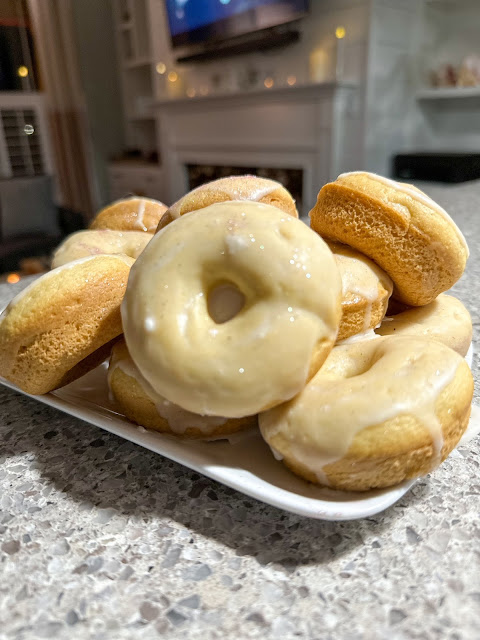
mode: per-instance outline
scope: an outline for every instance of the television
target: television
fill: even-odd
[[[287,43],[292,40],[291,34],[296,33],[287,27],[291,23],[305,16],[308,11],[309,0],[165,0],[172,47],[177,50],[182,49],[192,54],[182,57],[177,57],[179,61],[215,57],[226,53],[231,54]]]

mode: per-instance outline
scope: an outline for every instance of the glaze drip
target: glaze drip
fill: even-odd
[[[436,402],[442,392],[454,378],[463,358],[443,345],[419,338],[403,338],[391,337],[365,341],[360,343],[335,347],[321,369],[300,394],[288,403],[260,415],[260,427],[265,440],[283,455],[296,460],[313,472],[321,483],[325,483],[324,467],[344,457],[357,434],[367,427],[405,416],[414,416],[428,431],[432,441],[434,464],[439,461],[443,444],[442,428],[435,411]]]
[[[165,398],[156,392],[151,386],[143,377],[131,358],[121,359],[116,360],[115,356],[112,360],[108,373],[108,384],[110,389],[112,377],[116,369],[120,369],[128,376],[134,379],[154,404],[159,416],[168,422],[170,429],[175,433],[181,435],[185,433],[188,428],[195,428],[207,435],[218,427],[226,423],[227,419],[222,417],[202,416],[188,411],[170,402]]]

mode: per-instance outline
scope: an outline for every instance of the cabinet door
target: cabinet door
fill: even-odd
[[[119,199],[133,194],[161,200],[163,191],[163,182],[161,169],[150,169],[140,170],[137,168],[132,169],[124,168],[112,168],[109,170],[110,182],[110,193],[112,199]]]

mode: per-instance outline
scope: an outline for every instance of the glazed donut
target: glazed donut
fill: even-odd
[[[391,335],[402,336],[422,336],[438,340],[464,357],[467,353],[472,340],[472,324],[470,314],[461,301],[454,297],[441,293],[434,301],[425,306],[406,310],[394,316],[386,317],[380,326],[374,330],[376,334],[383,336]]]
[[[274,452],[291,470],[311,482],[346,490],[358,491],[392,486],[406,479],[427,474],[445,459],[458,442],[468,425],[473,391],[473,379],[468,365],[460,355],[437,341],[410,337],[386,337],[346,346],[336,346],[318,373],[295,399],[258,416],[261,433]]]
[[[342,314],[337,342],[368,331],[378,326],[384,317],[393,286],[391,279],[375,264],[365,256],[343,244],[327,242],[329,247],[334,255],[342,280]]]
[[[77,232],[70,235],[57,247],[52,257],[51,268],[56,268],[74,260],[91,255],[110,254],[124,254],[132,258],[136,259],[154,235],[142,232],[127,231],[125,232],[103,229],[96,230],[86,230]]]
[[[122,308],[122,317],[126,342],[134,362],[155,391],[177,405],[197,414],[236,417],[253,415],[298,393],[321,365],[335,342],[340,318],[341,280],[332,254],[323,240],[302,222],[272,206],[249,201],[214,204],[181,217],[155,235],[133,267]]]
[[[326,185],[320,190],[316,204],[310,213],[311,227],[326,239],[341,242],[353,247],[373,260],[391,277],[394,283],[393,297],[411,306],[420,306],[433,301],[438,294],[450,288],[462,276],[468,255],[468,247],[461,232],[446,212],[422,192],[414,187],[366,172],[354,172],[341,175],[336,181]]]
[[[162,216],[167,209],[167,206],[161,202],[153,199],[137,196],[132,196],[111,203],[97,213],[90,225],[90,229],[107,229],[121,231],[132,231],[154,233]]]
[[[44,394],[72,382],[100,364],[109,355],[113,340],[122,333],[120,307],[125,291],[130,268],[134,261],[126,256],[102,255],[83,258],[54,269],[36,280],[14,298],[0,317],[0,375],[31,395]]]
[[[109,365],[108,378],[109,387],[115,399],[126,416],[135,423],[154,430],[188,438],[208,438],[224,436],[252,427],[257,427],[257,415],[234,419],[211,416],[203,416],[189,412],[170,402],[155,392],[149,384],[143,377],[131,358],[129,354],[124,340],[120,340],[113,347]]]
[[[298,218],[298,213],[292,196],[281,184],[276,181],[251,175],[232,176],[219,179],[202,185],[194,189],[181,198],[166,211],[161,220],[157,230],[159,230],[185,213],[197,210],[216,203],[238,200],[249,200],[275,206],[288,214]]]

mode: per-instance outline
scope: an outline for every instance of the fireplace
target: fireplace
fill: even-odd
[[[188,182],[189,191],[207,182],[232,175],[244,175],[248,174],[270,179],[277,181],[285,187],[292,195],[296,203],[298,210],[302,212],[302,205],[303,171],[299,169],[258,167],[252,166],[224,166],[200,164],[187,164]]]
[[[349,84],[325,83],[310,86],[260,90],[219,96],[196,97],[192,99],[164,100],[157,103],[158,112],[159,147],[163,161],[165,201],[170,204],[184,195],[192,186],[233,173],[251,173],[276,179],[291,191],[301,215],[306,216],[315,203],[319,189],[328,181],[337,177],[340,172],[362,168],[361,114],[355,109],[357,88]]]

